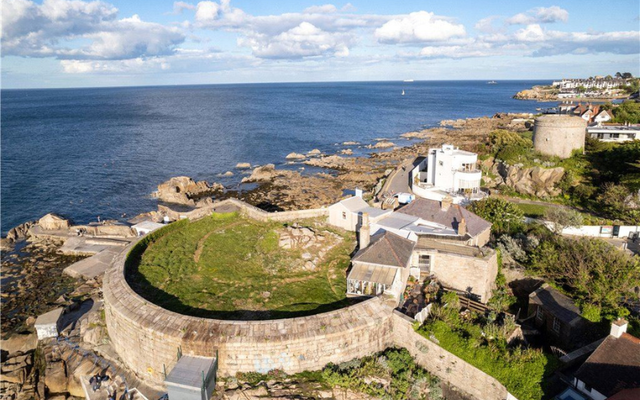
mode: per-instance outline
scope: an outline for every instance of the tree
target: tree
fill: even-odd
[[[624,72],[622,75],[622,78],[625,79],[629,79],[633,78],[633,75],[632,74],[628,72]]]
[[[529,268],[562,288],[583,307],[588,306],[597,308],[603,317],[611,319],[628,314],[628,310],[624,306],[625,299],[635,296],[635,288],[640,286],[640,262],[637,257],[632,256],[599,239],[587,238],[577,239],[570,239],[559,236],[555,236],[542,242],[532,252]]]
[[[574,210],[566,208],[556,207],[550,207],[545,211],[544,216],[545,220],[552,222],[554,225],[554,229],[555,233],[561,233],[564,228],[571,227],[577,227],[583,225],[583,219],[582,215]]]
[[[522,227],[524,221],[523,212],[516,206],[512,203],[500,198],[490,197],[474,202],[471,206],[471,211],[493,224],[492,231],[496,234],[513,232]]]
[[[615,77],[618,78],[622,78],[622,74],[620,72],[616,72]]]

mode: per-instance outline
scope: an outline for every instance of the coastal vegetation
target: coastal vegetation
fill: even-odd
[[[515,341],[509,342],[508,338],[516,327],[512,317],[492,313],[484,315],[470,311],[461,314],[458,297],[453,293],[442,294],[439,302],[433,306],[430,316],[423,325],[417,328],[417,332],[457,356],[495,378],[501,383],[517,398],[523,400],[542,399],[543,393],[543,379],[554,371],[558,364],[555,357],[538,350],[527,347]]]
[[[278,237],[287,229],[282,223],[257,221],[231,214],[215,214],[194,222],[183,220],[151,234],[130,254],[127,267],[128,280],[135,290],[150,301],[172,311],[203,317],[243,319],[264,319],[305,315],[326,311],[348,305],[344,273],[348,266],[354,243],[350,235],[335,233],[312,221],[308,221],[318,237],[322,237],[322,245],[306,248],[281,248]],[[311,265],[309,260],[315,257],[318,264]]]
[[[389,348],[382,352],[365,357],[338,364],[329,364],[319,371],[310,371],[289,375],[279,370],[274,370],[264,374],[255,372],[245,373],[238,373],[232,380],[236,382],[244,382],[255,387],[262,382],[293,382],[298,389],[296,393],[312,395],[311,390],[305,389],[310,384],[319,384],[322,389],[340,388],[349,391],[361,393],[375,398],[405,400],[439,400],[444,399],[440,379],[431,375],[417,364],[409,352],[403,348]]]

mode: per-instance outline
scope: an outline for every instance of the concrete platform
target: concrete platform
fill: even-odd
[[[125,239],[99,238],[76,236],[68,238],[59,250],[64,254],[73,255],[94,255],[111,248],[122,248],[130,243],[131,240]]]
[[[77,278],[91,279],[103,274],[112,264],[115,257],[124,250],[124,247],[118,246],[106,246],[98,253],[88,258],[82,260],[71,265],[64,269],[64,273],[72,277]]]

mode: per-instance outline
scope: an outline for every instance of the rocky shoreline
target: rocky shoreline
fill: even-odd
[[[197,182],[188,177],[177,177],[160,184],[154,196],[173,207],[196,209],[213,205],[212,194],[216,201],[234,196],[265,210],[275,211],[324,207],[342,199],[347,191],[357,188],[363,189],[367,198],[382,197],[380,191],[386,178],[396,167],[420,154],[426,154],[429,148],[448,143],[470,151],[487,154],[489,133],[497,129],[525,131],[530,129],[531,114],[497,114],[493,116],[441,122],[441,126],[404,134],[394,140],[382,139],[371,145],[364,145],[354,142],[343,142],[332,156],[313,149],[306,153],[297,153],[288,157],[299,169],[279,169],[274,165],[252,166],[247,163],[238,163],[236,173],[243,174],[243,182],[256,184],[254,189],[242,192],[228,189],[217,183]],[[68,232],[79,229],[102,230],[110,235],[132,230],[125,225],[71,226],[70,222],[59,217],[48,215],[39,221],[28,222],[13,229],[3,241],[2,256],[3,304],[2,323],[3,338],[16,345],[3,345],[2,372],[13,376],[12,381],[4,380],[0,394],[1,398],[48,398],[55,394],[61,396],[78,395],[78,376],[87,372],[67,369],[58,353],[47,353],[52,346],[37,347],[29,343],[33,342],[35,316],[56,307],[62,307],[71,312],[89,301],[99,305],[101,298],[101,279],[73,279],[63,275],[62,269],[83,257],[62,255],[59,250],[61,243],[50,239],[42,239],[42,235],[32,235],[34,229],[44,227],[52,231]],[[79,339],[78,345],[95,354],[109,354],[108,336],[99,319],[100,307],[88,314],[87,320],[72,334]],[[521,185],[525,177],[534,173],[509,170],[502,180],[497,179],[491,183],[497,185],[516,182]],[[142,214],[128,221],[134,223],[149,219],[160,222],[166,215],[166,205],[159,205],[157,210]],[[385,150],[364,156],[349,156],[347,151],[356,147]],[[498,172],[500,165],[492,160],[485,160],[484,168]],[[320,172],[309,174],[302,173],[301,168],[319,168]],[[66,376],[64,382],[56,385],[53,376]],[[415,141],[404,147],[396,144],[408,139]]]

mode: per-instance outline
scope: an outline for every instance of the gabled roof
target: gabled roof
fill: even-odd
[[[631,389],[640,388],[640,339],[624,332],[619,338],[609,335],[591,355],[579,369],[576,373],[577,378],[607,397],[611,396],[625,389]]]
[[[353,196],[336,203],[344,206],[348,210],[353,213],[362,213],[366,212],[372,217],[376,217],[391,213],[393,210],[382,210],[382,209],[369,206],[361,197],[357,196]]]
[[[417,198],[409,204],[401,208],[396,212],[418,217],[426,221],[434,222],[443,225],[458,232],[458,225],[462,218],[465,218],[467,232],[470,236],[474,237],[491,227],[491,223],[487,221],[468,210],[458,205],[450,205],[447,210],[442,210],[441,202],[422,198]]]
[[[532,303],[540,305],[549,311],[558,319],[568,324],[578,320],[581,318],[579,308],[575,305],[571,299],[545,283],[535,291],[529,295],[530,301]]]
[[[403,268],[407,266],[412,254],[414,246],[414,242],[388,231],[384,231],[373,236],[369,245],[365,248],[358,251],[351,261],[358,262]]]

